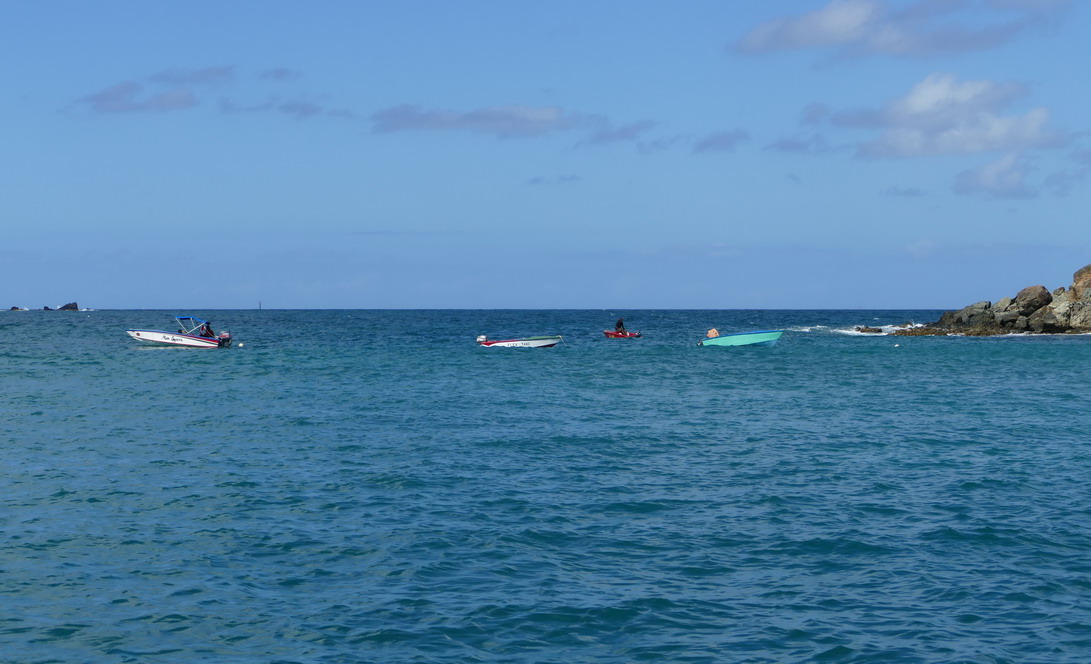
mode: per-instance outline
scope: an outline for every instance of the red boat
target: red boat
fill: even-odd
[[[604,335],[608,338],[641,338],[641,332],[621,332],[610,330],[604,330]]]

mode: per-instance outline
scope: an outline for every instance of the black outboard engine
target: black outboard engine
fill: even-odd
[[[221,331],[217,338],[218,346],[221,347],[230,347],[232,343],[232,336],[230,332],[226,331]]]

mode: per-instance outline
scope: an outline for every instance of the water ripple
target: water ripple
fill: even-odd
[[[726,662],[1084,662],[1091,645],[1091,614],[1084,599],[1091,588],[1091,514],[1086,505],[1088,415],[1075,406],[1091,378],[1091,348],[1067,338],[998,341],[948,338],[904,338],[897,352],[882,338],[840,335],[859,312],[646,312],[645,338],[626,345],[580,334],[603,327],[602,312],[221,312],[246,347],[211,353],[137,348],[122,333],[129,326],[154,326],[164,312],[92,312],[67,320],[27,311],[3,327],[28,342],[1,351],[0,431],[5,445],[0,551],[2,660],[24,662]],[[789,327],[781,345],[737,353],[698,348],[691,341],[720,318],[756,328]],[[472,345],[475,334],[516,334],[527,327],[566,334],[568,346],[547,351],[495,352]],[[891,311],[894,323],[913,316]]]

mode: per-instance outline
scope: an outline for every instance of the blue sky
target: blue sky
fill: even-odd
[[[648,3],[614,2],[243,2],[0,2],[0,122],[4,128],[0,151],[0,306],[51,307],[73,300],[92,308],[342,308],[949,308],[1010,295],[1026,285],[1068,286],[1073,272],[1091,261],[1091,90],[1085,69],[1091,57],[1091,4],[1053,0],[874,0]]]

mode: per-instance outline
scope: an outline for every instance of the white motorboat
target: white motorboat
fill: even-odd
[[[190,316],[175,317],[178,324],[178,332],[170,332],[159,330],[145,330],[131,329],[126,331],[129,336],[139,341],[155,344],[205,348],[229,347],[232,343],[231,332],[223,331],[217,336],[213,331],[209,322]]]
[[[489,340],[486,335],[481,335],[476,338],[477,343],[481,346],[486,347],[518,347],[525,348],[552,347],[564,341],[561,335],[544,336],[536,336],[523,338],[499,340]]]

